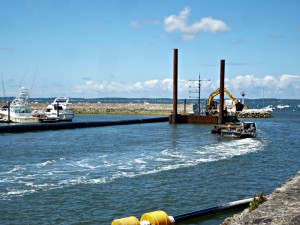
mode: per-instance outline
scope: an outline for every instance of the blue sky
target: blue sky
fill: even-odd
[[[173,49],[178,48],[179,74],[179,98],[189,98],[194,89],[189,87],[195,85],[190,80],[197,80],[200,73],[202,80],[211,79],[201,82],[201,97],[206,98],[219,86],[220,60],[225,59],[226,88],[235,96],[240,97],[240,91],[246,91],[246,98],[285,98],[300,99],[300,0],[253,0],[249,1],[239,0],[220,1],[216,0],[166,0],[162,1],[156,0],[147,1],[129,0],[118,1],[84,0],[0,0],[0,71],[6,96],[14,96],[19,85],[31,88],[31,97],[53,97],[60,96],[93,98],[102,97],[143,97],[156,98],[163,97],[172,98],[173,56]],[[1,84],[0,91],[1,97],[5,93]]]

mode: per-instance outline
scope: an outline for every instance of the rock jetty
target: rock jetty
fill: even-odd
[[[239,118],[272,118],[272,114],[268,112],[264,111],[252,110],[244,110],[240,112],[236,112],[235,115]]]
[[[296,176],[288,180],[284,185],[277,189],[271,194],[266,197],[266,201],[260,205],[254,210],[250,212],[249,208],[245,210],[242,213],[234,215],[235,216],[226,219],[221,225],[250,225],[254,224],[275,225],[300,225],[300,170]]]
[[[173,105],[171,104],[139,104],[133,103],[129,104],[123,103],[122,104],[118,103],[101,103],[97,104],[83,103],[77,104],[70,105],[70,106],[74,111],[75,114],[131,114],[136,115],[134,114],[141,115],[170,115],[173,109]],[[178,108],[179,113],[184,113],[184,105],[179,103]],[[187,106],[188,109],[193,106]]]
[[[170,115],[173,109],[173,104],[148,104],[140,103],[142,104],[134,103],[75,103],[68,106],[76,114],[112,114],[147,115],[159,115],[166,116]],[[45,109],[48,104],[42,103],[31,103],[30,105],[33,110],[41,110]],[[184,104],[178,104],[178,114],[185,114]],[[186,112],[192,112],[192,104],[187,104],[186,107]]]

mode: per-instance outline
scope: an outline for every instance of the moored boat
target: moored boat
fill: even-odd
[[[261,110],[266,111],[274,111],[275,109],[276,108],[272,105],[268,105],[268,106],[262,108]]]
[[[67,106],[69,103],[69,98],[65,97],[57,97],[59,98],[55,98],[55,99],[52,103],[48,105],[44,111],[40,116],[40,121],[43,122],[57,122],[72,121],[74,117],[74,114],[72,110],[67,108]]]
[[[27,88],[23,87],[21,88],[20,88],[16,97],[8,106],[2,107],[0,110],[0,116],[1,120],[5,122],[24,123],[32,123],[39,122],[39,118],[35,117],[32,116],[32,110],[30,106],[28,105],[27,101],[29,97],[29,91]]]
[[[290,105],[286,105],[280,104],[276,106],[278,109],[291,108],[291,106]]]

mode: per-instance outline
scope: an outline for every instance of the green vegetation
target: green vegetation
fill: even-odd
[[[250,202],[249,209],[250,212],[254,210],[260,205],[267,200],[265,196],[263,195],[263,191],[261,191],[258,195],[254,195],[253,200]]]

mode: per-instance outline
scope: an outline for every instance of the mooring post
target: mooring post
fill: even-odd
[[[220,61],[220,94],[219,92],[220,97],[219,112],[218,118],[218,122],[219,124],[223,124],[224,122],[224,117],[223,113],[224,105],[224,87],[225,71],[225,60],[223,59],[221,60]]]
[[[176,123],[177,113],[177,107],[178,89],[178,49],[174,49],[173,62],[173,108],[172,119],[172,123]]]

